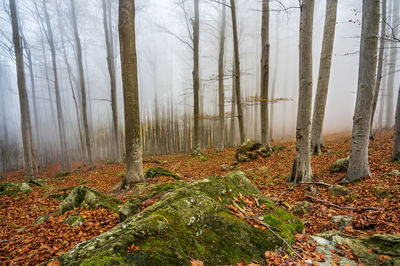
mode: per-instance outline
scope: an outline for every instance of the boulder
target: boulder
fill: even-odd
[[[100,207],[110,209],[115,212],[118,212],[119,207],[118,206],[121,202],[116,199],[104,195],[97,191],[96,189],[85,186],[76,186],[70,193],[61,203],[59,207],[59,212],[62,214],[66,212],[75,208],[82,207],[86,205],[91,209]]]
[[[330,166],[330,171],[331,173],[335,173],[346,172],[348,169],[349,161],[349,157],[341,159],[340,159],[336,161],[333,165]]]
[[[240,162],[248,162],[254,160],[258,158],[258,156],[265,157],[267,157],[271,155],[271,150],[260,143],[250,139],[248,139],[236,150],[236,154],[235,156],[237,161]]]
[[[51,217],[48,215],[43,215],[39,217],[38,217],[33,224],[34,225],[38,225],[43,223]]]
[[[28,183],[1,183],[0,186],[0,195],[13,195],[19,193],[28,193],[33,191],[33,190],[29,185]]]
[[[67,218],[64,222],[66,224],[67,224],[71,227],[75,227],[83,225],[85,220],[81,215],[76,215],[78,216],[72,216]]]
[[[312,203],[306,201],[302,201],[300,202],[299,202],[291,208],[291,212],[296,215],[301,217],[308,213],[309,210],[312,205]]]
[[[153,178],[159,176],[169,176],[173,177],[178,180],[181,179],[179,175],[171,172],[171,171],[168,170],[161,167],[155,167],[153,168],[147,169],[144,174],[145,178]]]
[[[285,210],[278,207],[258,190],[242,172],[232,172],[222,177],[218,176],[211,176],[206,179],[183,183],[167,191],[158,201],[136,214],[130,217],[111,230],[92,239],[79,244],[69,251],[55,259],[62,265],[73,265],[81,263],[85,265],[107,265],[111,263],[138,265],[190,265],[190,259],[202,260],[205,265],[235,265],[239,263],[250,263],[252,259],[259,261],[265,261],[264,255],[266,250],[287,249],[286,244],[274,234],[278,234],[290,244],[294,242],[294,233],[303,231],[303,226],[300,220]],[[257,229],[245,220],[233,215],[227,206],[246,196],[255,197],[263,212],[257,213],[258,219],[270,225],[275,231]]]
[[[329,187],[329,193],[330,193],[337,196],[342,196],[347,195],[351,193],[351,190],[349,188],[339,185],[334,185]]]
[[[343,215],[339,215],[331,218],[330,221],[334,224],[338,226],[338,230],[342,231],[343,230],[348,226],[352,224],[351,223],[354,217],[353,216]]]

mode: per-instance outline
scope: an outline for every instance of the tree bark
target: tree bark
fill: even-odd
[[[353,120],[353,126],[350,153],[349,167],[345,181],[351,182],[365,176],[371,176],[368,160],[368,150],[372,103],[374,96],[374,90],[376,79],[377,55],[379,27],[379,10],[380,12],[379,0],[363,0],[362,23],[360,50],[358,85],[356,104]]]
[[[126,159],[127,172],[123,181],[117,188],[127,189],[132,184],[140,182],[145,182],[142,166],[142,156],[140,132],[140,123],[139,100],[138,86],[137,63],[136,51],[135,28],[135,1],[129,0],[119,0],[119,25],[120,47],[120,51],[122,74],[124,101],[125,127],[125,137]]]
[[[262,15],[261,38],[262,47],[261,64],[261,89],[260,93],[261,99],[260,98],[261,108],[261,141],[266,147],[270,147],[269,138],[269,126],[268,107],[269,71],[270,44],[269,41],[269,0],[263,0],[262,5]]]
[[[232,75],[232,88],[231,107],[231,115],[229,131],[230,129],[230,135],[229,137],[231,146],[232,145],[234,145],[235,141],[235,130],[236,112],[236,102],[235,76],[235,71],[233,68]]]
[[[81,103],[83,119],[83,126],[85,133],[86,148],[91,169],[95,167],[94,166],[91,145],[91,140],[88,121],[87,107],[86,92],[85,79],[83,66],[82,51],[80,39],[77,25],[77,21],[75,5],[75,0],[71,0],[71,9],[72,21],[77,52],[79,75],[81,91],[81,97],[82,103]]]
[[[192,71],[193,77],[193,84],[194,106],[194,133],[193,131],[194,137],[193,143],[194,149],[200,148],[199,120],[200,116],[199,97],[200,90],[199,71],[199,18],[199,0],[194,0],[194,12],[193,35],[193,73]]]
[[[114,152],[114,157],[119,158],[119,148],[118,127],[118,112],[117,103],[116,82],[115,71],[114,56],[112,35],[111,20],[110,13],[111,6],[110,8],[111,3],[107,3],[106,0],[102,0],[103,18],[103,23],[105,34],[105,38],[107,54],[107,62],[110,79],[111,97],[111,103],[113,126]]]
[[[312,95],[312,44],[313,26],[314,4],[314,0],[302,0],[301,4],[300,25],[299,50],[299,96],[296,131],[296,152],[293,165],[292,173],[288,180],[289,182],[294,183],[311,180],[312,176],[311,163],[311,117]]]
[[[322,146],[323,148],[323,125],[325,113],[329,83],[331,67],[332,54],[334,42],[336,22],[337,12],[337,0],[327,0],[326,7],[325,22],[323,40],[320,61],[319,75],[316,94],[314,104],[314,108],[312,122],[312,130],[311,141],[312,149],[314,154],[319,154]]]
[[[224,79],[224,63],[225,43],[226,21],[226,0],[223,0],[221,15],[221,23],[220,34],[219,49],[218,72],[219,73],[218,78],[218,87],[219,109],[219,141],[218,143],[220,152],[224,149],[224,140],[225,118],[225,102]]]
[[[232,25],[233,31],[234,56],[235,60],[234,61],[235,66],[234,70],[235,76],[235,86],[236,94],[237,108],[239,125],[240,139],[240,140],[242,144],[245,140],[245,136],[243,116],[243,111],[241,95],[240,74],[240,63],[239,48],[238,33],[237,26],[236,9],[235,0],[230,0],[231,6]]]
[[[26,83],[24,69],[23,56],[23,52],[21,44],[21,40],[19,30],[19,25],[16,5],[15,0],[9,0],[10,7],[11,23],[12,25],[14,50],[16,62],[17,79],[18,87],[20,108],[21,118],[21,129],[23,146],[24,160],[25,165],[26,173],[28,180],[35,178],[33,158],[31,152],[32,151],[31,146],[33,145],[29,137],[29,128],[31,127],[29,110],[29,106],[26,88]]]

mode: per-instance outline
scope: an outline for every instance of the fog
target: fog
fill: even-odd
[[[176,123],[184,130],[184,123],[190,123],[193,115],[193,90],[192,77],[193,57],[185,14],[191,18],[193,11],[193,1],[185,1],[183,10],[179,0],[136,0],[136,29],[140,100],[142,124],[147,125],[158,116],[161,121]],[[294,138],[297,112],[298,86],[299,9],[297,0],[271,1],[270,26],[270,90],[274,90],[272,97],[284,99],[269,105],[273,113],[271,126],[273,131],[272,140],[279,141]],[[25,70],[35,151],[42,163],[59,162],[60,155],[54,85],[50,50],[43,27],[42,1],[26,0],[17,0],[17,6],[22,30],[32,55],[38,119],[34,118],[32,86],[26,61]],[[92,142],[97,160],[112,158],[112,120],[110,92],[110,79],[107,66],[107,54],[104,34],[102,6],[101,0],[76,0],[78,27],[82,45],[85,79],[88,98],[89,125],[92,133]],[[361,0],[356,0],[339,1],[336,31],[328,98],[324,126],[324,135],[350,131],[356,99],[361,23]],[[23,166],[22,148],[16,67],[14,58],[8,0],[1,0],[0,21],[0,79],[0,140],[3,156],[11,157],[13,162],[1,162],[0,172]],[[81,160],[78,123],[71,85],[77,90],[78,79],[75,47],[70,16],[69,0],[48,0],[47,4],[55,41],[61,98],[67,135],[68,155],[71,161]],[[249,100],[260,95],[261,21],[261,0],[238,0],[237,4],[242,82],[246,132],[248,138],[260,139],[260,126],[259,105]],[[203,126],[210,140],[202,140],[204,148],[215,147],[213,130],[217,126],[218,104],[218,61],[220,4],[210,0],[200,0],[200,80]],[[111,6],[112,32],[117,83],[117,98],[119,114],[120,136],[123,136],[123,102],[118,33],[118,14],[117,1],[107,0]],[[315,1],[313,41],[313,81],[314,95],[317,84],[325,14],[325,1]],[[231,18],[228,10],[225,50],[225,111],[231,112],[233,49]],[[190,147],[153,148],[150,141],[144,148],[145,154],[187,151]],[[396,97],[382,92],[376,112],[386,112],[381,100],[394,102]],[[65,58],[70,61],[72,76],[70,81]],[[235,143],[239,144],[239,134],[237,128]],[[392,73],[395,77],[395,84],[399,83],[398,74]],[[382,80],[384,85],[387,78],[387,73]],[[62,45],[64,39],[66,58]],[[392,11],[388,5],[388,15]],[[166,145],[159,141],[157,145]],[[226,121],[231,120],[228,114]]]

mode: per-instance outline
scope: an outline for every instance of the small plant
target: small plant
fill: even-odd
[[[120,172],[116,175],[121,178],[125,177],[126,173],[127,172]]]

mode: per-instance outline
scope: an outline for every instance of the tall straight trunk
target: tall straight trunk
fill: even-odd
[[[269,0],[263,0],[262,5],[262,14],[261,37],[262,52],[261,59],[261,89],[260,93],[261,99],[261,141],[266,147],[270,147],[269,138],[269,129],[268,104],[269,66],[270,49],[269,36]]]
[[[388,80],[386,98],[387,96],[387,101],[385,128],[389,129],[392,127],[394,119],[393,120],[394,112],[393,103],[395,83],[395,78],[396,66],[398,54],[398,50],[396,42],[391,42],[390,47],[389,71],[388,76],[389,74]],[[398,27],[399,22],[399,13],[398,15],[399,9],[400,1],[396,0],[393,0],[392,17],[391,25],[393,25],[393,32],[396,36],[399,32]]]
[[[200,92],[199,69],[199,24],[200,24],[199,17],[199,0],[194,0],[194,12],[193,35],[193,73],[192,71],[193,77],[193,84],[194,106],[194,144],[193,142],[194,149],[200,148],[200,141],[199,120],[200,116],[199,97]]]
[[[102,0],[103,18],[103,23],[105,34],[105,38],[107,54],[107,62],[110,79],[111,97],[111,103],[113,128],[114,150],[114,157],[118,158],[120,153],[119,150],[118,127],[118,112],[117,103],[116,82],[115,71],[114,56],[112,34],[111,19],[110,15],[111,3],[107,3],[106,0]]]
[[[219,49],[218,72],[219,73],[218,80],[218,88],[219,110],[219,131],[218,136],[219,134],[218,146],[219,150],[222,151],[224,147],[224,140],[225,118],[225,102],[224,79],[224,63],[225,43],[226,21],[226,0],[223,0],[221,16],[221,23],[220,34]]]
[[[43,0],[43,4],[45,19],[46,26],[47,30],[46,29],[47,35],[46,33],[47,38],[50,48],[52,59],[53,73],[55,90],[56,100],[57,117],[59,133],[61,152],[61,158],[62,162],[61,164],[63,173],[66,169],[66,168],[70,169],[70,164],[69,164],[66,146],[66,140],[64,119],[61,100],[60,90],[58,78],[57,67],[57,59],[55,45],[53,35],[53,33],[47,8],[46,2],[47,1]]]
[[[0,79],[1,77],[0,84],[0,100],[1,106],[2,122],[2,126],[1,126],[3,131],[2,140],[2,145],[3,149],[1,150],[2,162],[2,168],[1,168],[3,172],[7,172],[10,168],[10,153],[9,149],[10,145],[9,140],[9,133],[7,120],[7,116],[6,105],[7,101],[5,93],[5,88],[9,85],[8,76],[6,80],[4,73],[5,72],[1,72],[1,67],[0,69]],[[7,80],[7,83],[4,81]]]
[[[269,117],[270,115],[269,128],[269,140],[274,141],[273,128],[274,130],[274,118],[275,118],[274,114],[275,108],[273,102],[274,97],[275,99],[276,89],[276,85],[277,77],[279,66],[279,57],[280,37],[280,32],[279,28],[280,22],[280,13],[278,12],[276,16],[276,37],[275,35],[276,41],[276,47],[277,47],[275,56],[274,69],[275,69],[272,80],[271,89],[271,105],[270,112]]]
[[[371,175],[368,159],[368,150],[372,103],[374,96],[374,91],[376,80],[377,54],[378,44],[380,0],[363,0],[362,23],[360,50],[358,85],[356,104],[355,111],[353,118],[353,126],[351,142],[349,166],[345,181],[354,181],[365,176]]]
[[[145,182],[142,166],[142,151],[140,133],[140,123],[139,100],[138,83],[136,50],[135,29],[135,1],[129,0],[119,0],[119,25],[120,47],[120,51],[122,74],[124,101],[125,127],[126,159],[127,170],[126,175],[123,181],[119,186],[119,188],[127,189],[132,184],[140,182]]]
[[[311,123],[312,89],[312,46],[313,26],[314,4],[314,0],[302,0],[301,4],[300,25],[299,48],[299,96],[296,131],[296,152],[293,165],[292,173],[288,180],[290,183],[296,183],[309,180],[312,178],[311,162]]]
[[[392,156],[392,160],[395,161],[399,161],[400,159],[400,86],[399,88],[397,100],[397,103],[395,119],[394,132],[394,146]]]
[[[21,118],[21,129],[23,146],[24,160],[27,178],[31,179],[35,178],[34,168],[33,157],[31,153],[32,151],[31,147],[33,146],[29,137],[29,132],[31,125],[30,121],[29,106],[28,98],[26,89],[26,85],[24,69],[23,55],[23,51],[21,45],[21,40],[19,30],[19,25],[16,5],[15,0],[9,0],[10,8],[10,13],[12,26],[13,36],[13,41],[15,57],[16,61],[17,81],[18,87],[20,108]]]
[[[233,70],[232,75],[232,89],[231,106],[231,110],[230,129],[229,127],[230,133],[230,137],[229,137],[231,146],[232,145],[234,145],[235,139],[235,130],[236,112],[236,101],[235,76],[235,70]]]
[[[377,104],[383,75],[382,76],[383,70],[383,65],[385,49],[386,25],[386,10],[387,2],[386,0],[382,0],[381,24],[380,43],[379,53],[378,57],[378,61],[377,74],[375,88],[375,93],[372,105],[372,111],[370,125],[370,139],[374,139],[373,132],[373,125],[375,114]]]
[[[94,168],[93,158],[92,153],[90,133],[89,129],[87,109],[86,89],[84,71],[83,66],[82,49],[78,30],[77,23],[76,11],[75,6],[75,0],[71,0],[71,9],[72,21],[77,52],[78,66],[79,72],[79,76],[81,91],[81,98],[82,102],[81,104],[83,120],[83,126],[85,134],[86,149],[88,154],[89,163],[91,168]]]
[[[242,144],[245,140],[244,122],[242,102],[241,92],[240,77],[240,65],[239,46],[238,35],[237,24],[236,9],[235,0],[230,0],[231,6],[232,25],[233,31],[234,56],[235,60],[234,61],[235,68],[234,74],[235,72],[235,82],[236,98],[237,104],[238,120],[239,124],[240,140]]]
[[[312,130],[311,141],[312,149],[314,154],[319,154],[320,150],[323,145],[323,125],[325,113],[329,83],[331,66],[332,54],[334,42],[336,22],[337,12],[337,0],[327,0],[326,6],[325,21],[323,40],[320,60],[320,64],[317,88],[314,104],[314,108],[312,120]]]

